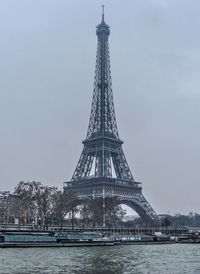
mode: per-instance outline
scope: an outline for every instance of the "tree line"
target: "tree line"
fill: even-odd
[[[26,182],[20,181],[16,187],[13,194],[9,197],[8,201],[7,212],[7,222],[17,222],[19,226],[22,225],[28,225],[39,226],[44,229],[50,225],[55,223],[60,225],[62,228],[64,219],[67,213],[71,212],[75,206],[76,197],[71,193],[62,192],[55,187],[43,185],[41,182]]]
[[[158,225],[159,227],[176,229],[189,228],[200,228],[200,214],[193,212],[188,213],[190,214],[183,214],[177,213],[174,215],[164,214],[164,216],[162,215],[158,215],[159,217],[159,221]],[[143,227],[149,227],[149,223],[148,222],[144,222],[144,220],[138,216],[132,220],[126,221],[128,222],[123,222],[123,224],[124,226],[129,228],[132,227],[138,228]]]
[[[13,223],[18,224],[19,228],[21,226],[31,225],[38,228],[46,229],[50,226],[60,226],[62,230],[64,224],[73,227],[76,225],[83,227],[93,226],[102,226],[104,221],[107,226],[117,225],[121,222],[126,212],[119,205],[119,200],[115,197],[106,197],[103,201],[103,198],[90,198],[83,200],[80,202],[74,193],[64,192],[55,187],[44,185],[40,182],[28,182],[20,181],[13,192],[9,197],[5,213],[4,223]]]
[[[103,199],[102,197],[94,198],[93,197],[80,201],[74,193],[64,192],[55,187],[45,185],[40,182],[26,182],[22,181],[17,184],[14,191],[0,209],[0,223],[4,223],[5,225],[14,223],[23,226],[30,225],[34,228],[39,228],[46,229],[50,226],[58,226],[62,229],[64,225],[74,227],[75,225],[83,228],[101,226],[104,224],[107,226],[135,227],[146,227],[150,225],[139,217],[132,219],[134,220],[125,221],[124,217],[126,212],[121,206],[117,197],[106,197]],[[176,214],[172,216],[168,214],[164,217],[160,217],[160,226],[165,227],[179,228],[184,227],[200,227],[200,214],[191,212],[187,215],[181,214]]]
[[[186,215],[187,214],[182,214],[178,213],[173,216],[169,216],[166,218],[167,222],[167,225],[172,226],[176,228],[181,227],[200,227],[200,214],[194,212],[190,212],[190,213]]]

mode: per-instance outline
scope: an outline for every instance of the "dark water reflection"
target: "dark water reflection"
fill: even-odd
[[[108,274],[119,274],[123,273],[124,269],[124,262],[118,259],[120,255],[117,249],[109,247],[107,248],[97,248],[94,250],[91,249],[92,252],[85,257],[85,261],[83,265],[78,269],[74,271],[74,273],[79,274],[91,274],[95,273],[99,274],[103,273]]]
[[[185,244],[181,245],[175,244],[175,245],[127,246],[102,247],[68,248],[44,248],[10,249],[0,249],[0,273],[7,274],[32,274],[40,273],[55,274],[59,273],[80,274],[144,274],[148,273],[157,274],[185,274],[200,274],[200,244],[194,245]]]

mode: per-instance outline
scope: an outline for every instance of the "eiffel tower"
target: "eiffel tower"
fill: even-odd
[[[84,146],[79,160],[70,182],[64,182],[64,191],[74,192],[80,200],[80,201],[90,197],[111,197],[116,196],[120,204],[124,204],[135,210],[142,219],[150,222],[157,223],[158,216],[147,201],[142,193],[142,187],[140,182],[136,182],[130,170],[122,148],[123,141],[119,137],[115,114],[112,87],[110,62],[108,38],[110,33],[110,27],[104,22],[104,8],[102,11],[102,21],[97,27],[96,32],[98,40],[97,49],[95,75],[93,95],[90,119],[86,139],[82,142]]]

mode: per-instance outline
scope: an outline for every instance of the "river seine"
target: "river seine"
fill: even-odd
[[[99,247],[84,247],[62,248],[26,248],[0,249],[0,273],[7,274],[32,274],[36,273],[49,274],[65,273],[74,274],[141,274],[145,273],[156,274],[179,274],[187,273],[200,274],[200,244],[171,244],[167,245],[137,245],[121,246]]]

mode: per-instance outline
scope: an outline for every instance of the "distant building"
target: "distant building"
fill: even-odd
[[[5,223],[7,217],[5,216],[7,216],[8,202],[10,196],[10,192],[8,191],[0,191],[0,223]]]
[[[9,197],[10,193],[9,191],[0,191],[0,203],[4,201]]]

